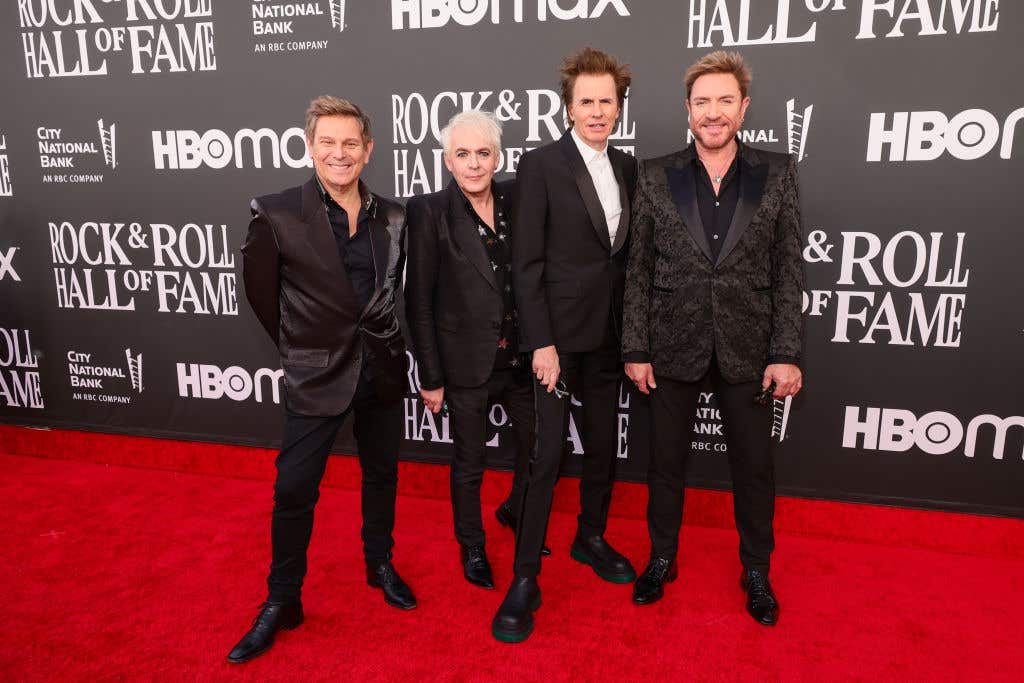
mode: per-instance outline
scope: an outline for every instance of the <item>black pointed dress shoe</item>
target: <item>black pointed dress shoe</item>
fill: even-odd
[[[283,603],[275,602],[266,602],[261,605],[260,611],[254,620],[251,628],[226,657],[229,663],[241,663],[246,662],[267,651],[271,646],[278,631],[294,629],[303,623],[304,617],[301,601]]]
[[[746,610],[758,623],[768,626],[773,626],[778,622],[779,605],[767,577],[767,573],[759,570],[744,570],[741,576],[740,585],[747,595]]]
[[[663,558],[651,558],[645,570],[635,581],[632,601],[639,605],[651,604],[661,599],[664,593],[664,584],[676,580],[678,573],[676,561]]]
[[[417,606],[416,600],[411,589],[401,578],[389,560],[378,564],[367,566],[367,582],[369,586],[383,589],[384,599],[387,604],[403,610],[411,610]]]
[[[461,546],[460,555],[466,580],[472,584],[488,589],[494,588],[492,571],[483,546]]]
[[[495,511],[495,517],[502,526],[509,528],[515,531],[517,524],[517,520],[508,501],[504,501]],[[547,556],[551,555],[551,549],[546,545],[542,545],[541,556]]]
[[[505,598],[492,621],[492,636],[501,642],[516,643],[525,641],[532,632],[534,625],[533,613],[541,606],[541,593],[535,578],[515,576]]]
[[[616,551],[600,535],[583,538],[577,535],[571,547],[570,556],[577,561],[591,566],[597,575],[607,581],[615,583],[632,583],[636,578],[636,573],[629,560]]]

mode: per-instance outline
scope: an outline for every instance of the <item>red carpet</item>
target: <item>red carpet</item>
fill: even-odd
[[[781,624],[772,630],[758,626],[743,612],[734,530],[685,526],[680,577],[660,604],[642,608],[630,604],[630,587],[607,584],[566,555],[576,519],[562,511],[553,515],[548,539],[556,554],[546,560],[541,582],[545,600],[532,638],[520,646],[492,641],[488,624],[503,594],[474,588],[461,579],[447,501],[402,495],[398,505],[396,565],[418,594],[420,608],[406,613],[385,606],[380,593],[365,586],[358,541],[359,501],[355,490],[325,488],[319,507],[305,592],[306,624],[281,636],[269,654],[241,667],[224,664],[225,654],[246,629],[263,595],[269,552],[270,485],[263,481],[4,455],[2,580],[7,589],[0,625],[0,680],[455,680],[824,679],[1019,680],[1024,654],[1017,628],[1024,605],[1024,522],[812,502],[821,516],[846,508],[863,508],[876,525],[913,526],[921,538],[941,537],[943,530],[991,527],[999,531],[977,552],[977,539],[958,539],[969,554],[779,533],[772,578],[782,605]],[[642,520],[614,518],[607,536],[639,566],[649,547]],[[510,580],[512,537],[488,516],[489,552],[502,587]],[[404,465],[400,493],[411,469],[446,472],[443,467]],[[493,491],[507,486],[506,475],[489,475]],[[870,537],[878,531],[850,527],[852,537]]]

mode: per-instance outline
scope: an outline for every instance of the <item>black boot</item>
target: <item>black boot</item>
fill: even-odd
[[[492,571],[483,546],[461,546],[460,555],[466,580],[475,585],[489,589],[494,588]]]
[[[369,586],[383,589],[385,602],[394,607],[405,610],[416,608],[416,600],[410,588],[398,574],[389,559],[378,564],[367,566],[367,582]]]
[[[577,534],[572,545],[570,554],[573,559],[591,566],[598,575],[604,580],[615,583],[630,583],[636,579],[636,573],[629,560],[612,548],[601,535],[582,538]]]
[[[271,646],[278,631],[294,629],[303,623],[304,617],[301,602],[297,600],[284,603],[276,602],[266,602],[261,605],[259,613],[254,620],[252,627],[230,652],[227,657],[227,661],[233,663],[240,663],[248,661],[267,651]]]
[[[656,602],[663,597],[665,583],[674,581],[677,577],[677,565],[675,561],[664,558],[652,558],[643,573],[639,576],[634,585],[633,602],[639,605],[644,605]]]
[[[541,597],[540,590],[535,578],[515,576],[508,592],[492,622],[492,634],[499,641],[510,643],[518,643],[526,640],[532,632],[534,624],[533,613],[541,606]]]
[[[777,623],[779,608],[778,603],[770,585],[766,572],[759,570],[744,570],[741,576],[740,585],[747,595],[746,610],[758,623],[771,627]]]
[[[502,526],[509,528],[515,531],[517,527],[517,520],[515,515],[508,500],[505,500],[495,511],[495,517]],[[547,556],[551,555],[551,549],[546,545],[542,545],[541,556]]]

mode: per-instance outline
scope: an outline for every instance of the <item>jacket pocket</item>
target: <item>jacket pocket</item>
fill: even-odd
[[[663,293],[674,293],[675,288],[662,287],[661,286],[653,285],[652,287],[653,291]]]
[[[329,351],[325,349],[291,349],[284,360],[287,363],[292,365],[323,368],[327,367],[329,358]]]

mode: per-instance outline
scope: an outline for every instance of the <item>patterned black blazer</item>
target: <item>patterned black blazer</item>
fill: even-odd
[[[745,146],[741,158],[739,197],[734,216],[717,260],[713,260],[697,203],[692,148],[643,162],[632,214],[631,241],[624,300],[623,359],[628,362],[652,362],[656,377],[692,382],[700,379],[707,373],[714,352],[724,379],[733,383],[760,380],[768,363],[799,363],[801,354],[803,273],[801,255],[801,224],[795,159],[791,156]]]

